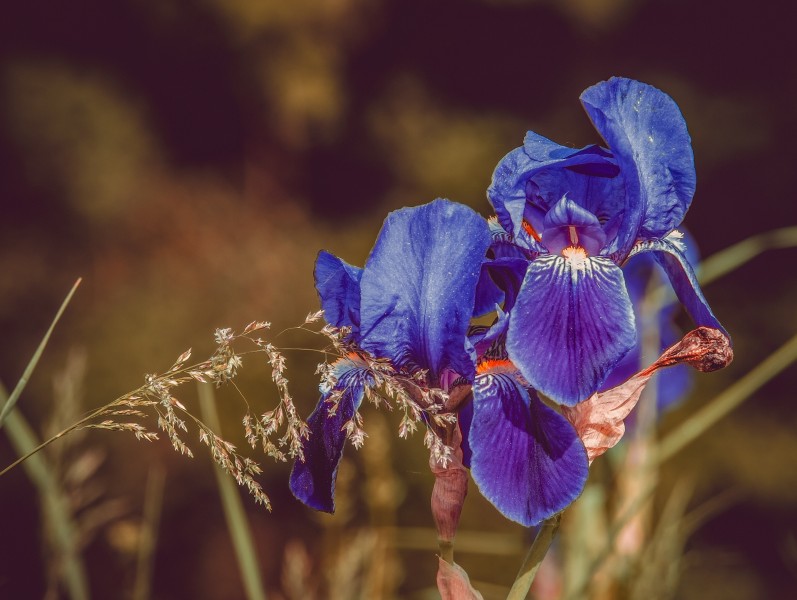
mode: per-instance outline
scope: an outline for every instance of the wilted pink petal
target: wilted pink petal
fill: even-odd
[[[666,350],[652,365],[636,374],[624,383],[607,391],[596,393],[583,402],[572,407],[562,407],[563,414],[574,426],[586,448],[590,462],[618,443],[625,431],[624,420],[637,403],[644,388],[654,373],[659,369],[682,363],[686,363],[703,372],[713,371],[727,366],[734,358],[729,339],[718,330],[705,327],[700,327],[689,332],[677,343]]]
[[[437,584],[442,600],[483,600],[483,596],[471,586],[467,573],[457,564],[451,564],[439,557],[439,564],[437,576]]]
[[[453,436],[450,444],[453,449],[450,462],[444,467],[438,463],[434,455],[430,456],[430,468],[435,476],[435,481],[431,501],[432,512],[437,528],[439,540],[449,542],[453,541],[459,521],[467,489],[468,474],[462,462],[463,456],[461,448],[462,437],[458,424],[453,427]]]

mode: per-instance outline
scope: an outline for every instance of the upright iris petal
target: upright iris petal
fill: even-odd
[[[630,79],[613,78],[589,88],[582,93],[581,101],[591,120],[610,148],[621,169],[626,191],[626,208],[625,223],[619,235],[618,248],[623,255],[627,254],[637,237],[647,238],[665,236],[680,224],[690,204],[695,190],[696,178],[691,141],[681,112],[670,97],[653,87]]]
[[[485,220],[470,208],[443,199],[426,205],[394,211],[386,220],[364,269],[354,267],[325,252],[319,254],[315,271],[316,285],[327,320],[336,327],[352,327],[351,342],[375,358],[388,360],[399,376],[410,380],[420,368],[427,372],[426,385],[451,390],[462,377],[473,380],[473,349],[466,341],[467,329],[474,310],[477,283],[490,241],[489,228]],[[375,378],[367,362],[355,356],[336,362],[334,373],[336,381],[332,389],[323,389],[321,400],[307,422],[312,434],[303,444],[305,460],[295,462],[291,476],[291,491],[304,503],[319,510],[333,512],[335,479],[347,436],[344,428],[360,406],[366,390],[375,385]]]
[[[355,337],[359,337],[360,311],[360,279],[362,275],[362,269],[350,265],[339,258],[322,250],[317,257],[314,273],[316,288],[318,292],[324,312],[324,317],[327,322],[337,327],[347,326],[352,328],[352,333]]]
[[[472,378],[474,367],[465,347],[465,338],[474,307],[476,288],[485,254],[490,242],[489,229],[484,219],[469,207],[442,200],[438,200],[420,207],[400,210],[389,215],[367,262],[361,280],[361,317],[362,347],[376,357],[389,358],[397,368],[416,369],[429,369],[429,386],[438,387],[440,375],[447,369],[467,378]]]

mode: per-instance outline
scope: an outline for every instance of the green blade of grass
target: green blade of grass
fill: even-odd
[[[750,237],[715,253],[696,264],[696,274],[701,286],[705,286],[740,267],[766,251],[797,247],[797,226],[777,229]],[[664,305],[678,302],[670,285],[666,283],[651,293],[648,302],[652,302],[654,307],[660,307]]]
[[[137,557],[137,565],[132,600],[146,600],[151,597],[151,586],[154,561],[154,556],[161,516],[165,477],[163,468],[157,466],[150,469],[146,485],[143,517],[140,540]]]
[[[218,465],[214,465],[217,482],[228,527],[233,543],[238,564],[240,570],[248,600],[266,600],[266,595],[261,576],[254,544],[248,524],[245,512],[236,486],[229,475],[221,469]],[[198,384],[200,409],[206,424],[217,433],[220,433],[220,424],[215,405],[215,400],[212,386],[208,384]]]
[[[2,428],[4,423],[10,412],[15,405],[36,367],[54,329],[82,280],[79,277],[74,284],[61,305],[51,324],[29,362],[17,384],[11,394],[6,400],[0,412],[0,428]]]
[[[79,535],[71,516],[67,501],[44,455],[32,455],[24,464],[24,469],[37,490],[45,517],[51,526],[63,566],[63,580],[71,600],[89,600],[89,590],[85,568],[79,550]],[[27,454],[39,444],[36,434],[18,410],[9,410],[6,414],[7,420],[6,433],[15,451],[21,456]],[[0,383],[0,400],[6,401],[6,407],[9,402],[5,388]]]

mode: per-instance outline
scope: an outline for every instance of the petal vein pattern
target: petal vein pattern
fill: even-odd
[[[444,200],[437,200],[424,206],[396,211],[388,217],[368,260],[361,279],[361,347],[377,357],[390,359],[399,370],[429,369],[429,385],[436,388],[441,372],[448,368],[469,379],[473,376],[473,364],[465,348],[465,338],[474,307],[477,282],[490,240],[489,229],[485,220],[470,208]]]
[[[526,526],[535,525],[566,508],[581,493],[588,474],[588,461],[586,451],[575,430],[564,417],[541,402],[534,392],[525,388],[511,372],[497,372],[477,376],[474,386],[474,413],[469,438],[472,453],[471,473],[482,494],[505,516]]]
[[[621,270],[610,260],[600,257],[578,257],[574,259],[550,255],[539,257],[530,264],[509,322],[507,345],[509,356],[532,386],[562,404],[572,405],[587,398],[596,390],[608,373],[636,343],[634,315]]]

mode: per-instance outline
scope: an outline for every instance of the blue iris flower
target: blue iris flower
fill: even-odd
[[[476,286],[490,238],[486,221],[470,208],[443,199],[426,205],[395,211],[388,216],[364,268],[359,269],[326,252],[319,254],[315,271],[316,285],[326,320],[335,327],[351,327],[350,342],[373,358],[387,359],[395,370],[411,378],[420,372],[425,372],[424,386],[449,392],[456,382],[472,382],[475,371],[466,336],[473,313]],[[330,512],[334,511],[334,480],[346,438],[343,428],[362,402],[366,389],[375,385],[374,375],[367,361],[354,357],[340,359],[334,366],[336,383],[331,389],[321,389],[322,397],[308,421],[311,434],[304,444],[305,461],[295,462],[289,485],[296,497],[313,508]],[[329,402],[334,394],[337,402]]]
[[[325,252],[319,254],[314,275],[326,320],[334,326],[351,328],[350,341],[363,354],[340,359],[334,366],[334,385],[321,388],[322,397],[308,421],[311,436],[303,442],[304,460],[295,462],[289,483],[294,496],[312,508],[333,513],[335,478],[347,436],[345,428],[376,379],[368,358],[387,359],[396,372],[418,382],[417,373],[424,373],[422,386],[451,392],[459,385],[472,386],[472,397],[459,412],[466,463],[482,493],[507,517],[531,526],[568,506],[582,490],[588,472],[587,454],[574,429],[559,413],[542,403],[517,369],[506,358],[504,348],[506,314],[502,312],[493,328],[471,331],[470,322],[475,313],[483,312],[487,299],[501,299],[505,306],[511,305],[515,256],[497,257],[495,238],[485,220],[469,208],[442,199],[423,206],[399,210],[388,216],[363,270]],[[504,272],[508,292],[480,291],[490,242],[493,246],[490,269],[495,280]]]
[[[682,115],[671,97],[648,85],[624,78],[613,78],[587,89],[581,96],[582,105],[609,148],[592,145],[579,149],[567,148],[529,131],[522,146],[507,154],[496,167],[488,194],[500,223],[525,259],[515,271],[523,280],[518,290],[512,293],[506,336],[507,353],[529,385],[560,403],[571,406],[589,397],[637,342],[637,331],[631,302],[621,267],[633,255],[649,251],[666,273],[678,297],[697,324],[724,330],[709,308],[687,260],[673,236],[691,202],[696,183],[691,142]]]

